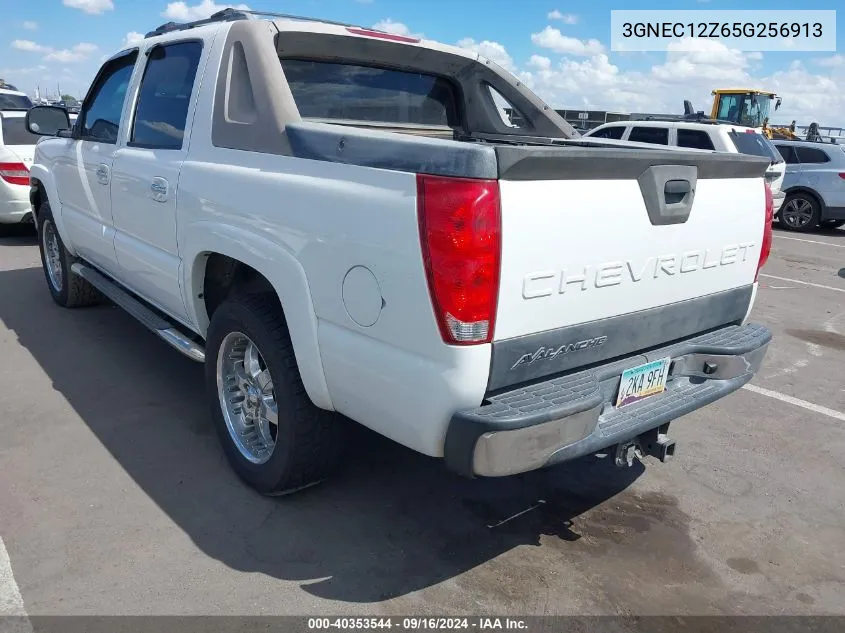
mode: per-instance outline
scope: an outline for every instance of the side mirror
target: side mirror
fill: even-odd
[[[69,136],[71,125],[67,111],[63,108],[55,106],[35,106],[27,111],[25,118],[25,124],[28,131],[34,134],[42,136]],[[62,132],[67,132],[64,134],[59,134]]]
[[[782,99],[780,98],[778,98],[775,105],[775,111],[777,111],[781,105],[782,101]]]

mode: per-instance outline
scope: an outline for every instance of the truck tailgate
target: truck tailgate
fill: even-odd
[[[768,161],[739,155],[633,150],[531,148],[498,148],[502,222],[501,280],[494,337],[494,357],[490,388],[494,388],[654,346],[742,318],[749,305],[761,250],[765,219],[764,174]]]

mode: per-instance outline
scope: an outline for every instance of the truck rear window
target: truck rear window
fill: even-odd
[[[783,158],[774,146],[762,134],[732,131],[728,134],[739,153],[748,154],[767,158],[774,162],[783,162]]]
[[[7,110],[28,110],[33,106],[32,101],[25,95],[20,95],[4,93],[0,93],[0,110],[6,109]]]
[[[0,114],[0,125],[2,125],[2,144],[7,145],[35,145],[39,137],[31,133],[25,128],[25,117],[4,117]]]
[[[302,118],[314,118],[386,123],[390,124],[459,127],[458,102],[454,85],[447,79],[433,75],[360,65],[307,60],[282,59],[281,63],[298,109]]]

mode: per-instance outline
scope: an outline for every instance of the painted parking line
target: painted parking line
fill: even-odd
[[[823,415],[845,422],[845,413],[831,409],[775,391],[763,388],[750,384],[746,384],[742,388],[751,392],[771,398]]]
[[[19,588],[13,576],[10,558],[3,542],[0,537],[0,629],[5,633],[32,633],[33,629],[27,615]]]
[[[759,277],[764,277],[781,281],[814,287],[822,289],[840,292],[845,292],[845,288],[840,288],[798,280],[771,275],[760,273]]]
[[[812,240],[800,238],[790,237],[779,235],[773,235],[774,238],[779,239],[795,241],[804,242],[814,244],[818,244],[832,247],[841,248],[845,248],[845,245],[841,244],[833,244],[828,242],[816,240]]]

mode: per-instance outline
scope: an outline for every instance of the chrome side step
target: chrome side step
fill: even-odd
[[[179,326],[153,310],[140,300],[133,296],[114,282],[90,266],[77,261],[70,266],[72,272],[89,282],[103,294],[170,345],[190,359],[199,362],[205,362],[205,352],[204,347],[192,340],[180,330]]]

